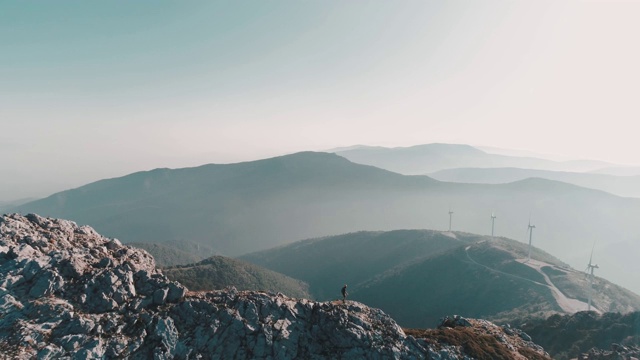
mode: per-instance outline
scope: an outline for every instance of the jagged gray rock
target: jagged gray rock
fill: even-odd
[[[155,266],[153,258],[145,251],[122,245],[119,241],[101,236],[91,228],[63,220],[13,214],[0,217],[0,352],[10,358],[69,359],[103,358],[160,359],[295,359],[299,358],[314,359],[334,358],[351,359],[468,359],[460,347],[438,344],[409,336],[385,313],[356,302],[318,302],[255,291],[238,291],[232,288],[224,291],[190,292],[183,286],[167,279]]]

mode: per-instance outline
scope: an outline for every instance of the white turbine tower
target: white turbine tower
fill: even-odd
[[[527,262],[530,261],[531,257],[532,243],[532,236],[533,230],[535,227],[536,226],[531,224],[531,220],[529,220],[528,228],[529,236],[529,245]]]
[[[491,234],[492,240],[494,237],[494,230],[495,220],[496,218],[495,213],[492,212],[491,219],[492,219],[492,223]]]
[[[589,284],[588,303],[588,307],[587,311],[591,311],[592,296],[593,292],[593,288],[594,270],[600,267],[596,264],[593,264],[592,261],[593,256],[593,252],[595,245],[595,243],[594,243],[590,257],[590,259],[586,269],[586,271],[589,277]]]
[[[453,212],[450,208],[448,213],[449,215],[449,227],[448,231],[451,232],[452,228],[452,216],[454,212]]]

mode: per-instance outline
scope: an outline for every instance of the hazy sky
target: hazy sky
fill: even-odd
[[[253,159],[302,150],[318,150],[356,144],[403,146],[434,142],[463,143],[520,149],[629,164],[640,164],[639,122],[640,118],[640,3],[607,1],[299,1],[53,1],[2,1],[0,7],[0,200],[39,196],[99,179],[157,167],[179,167]]]

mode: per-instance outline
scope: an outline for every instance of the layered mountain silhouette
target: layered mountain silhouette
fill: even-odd
[[[443,181],[451,182],[468,183],[498,184],[518,181],[530,178],[540,178],[568,183],[584,187],[605,191],[619,196],[640,198],[640,176],[618,176],[602,174],[552,171],[515,168],[457,168],[455,169],[442,170],[428,175],[431,177]]]
[[[408,175],[425,174],[447,169],[458,168],[481,168],[514,167],[562,171],[588,171],[597,170],[610,165],[597,161],[580,160],[572,161],[554,161],[533,157],[511,156],[489,153],[469,145],[455,144],[442,144],[435,143],[414,146],[389,148],[383,147],[360,146],[333,150],[335,153],[357,163],[369,165]]]
[[[600,174],[604,174],[620,176],[640,176],[640,166],[628,166],[626,167],[607,167],[591,171],[593,173]]]
[[[443,314],[459,314],[465,316],[479,316],[504,322],[526,317],[544,318],[551,313],[570,313],[586,310],[589,285],[584,273],[576,271],[552,256],[538,249],[533,249],[531,260],[527,261],[528,247],[521,243],[503,238],[494,238],[458,232],[442,232],[423,230],[402,230],[387,232],[361,232],[299,242],[286,246],[246,255],[243,259],[305,281],[309,284],[312,295],[325,300],[340,297],[339,289],[344,281],[348,284],[350,298],[372,304],[391,314],[401,325],[408,327],[432,327]],[[599,311],[628,312],[640,309],[640,296],[600,278],[595,278],[594,287],[598,290],[592,302]]]
[[[640,293],[636,275],[640,270],[640,262],[621,263],[617,260],[629,251],[639,250],[640,226],[636,214],[640,213],[640,200],[616,197],[607,193],[542,179],[531,179],[500,185],[446,183],[424,176],[406,176],[369,166],[353,163],[335,154],[305,152],[270,159],[234,164],[218,165],[214,164],[182,169],[158,169],[100,181],[26,204],[12,210],[71,219],[79,223],[91,225],[103,234],[129,242],[154,242],[177,247],[186,242],[206,245],[219,255],[236,256],[285,244],[301,239],[365,230],[382,230],[421,228],[448,229],[448,210],[453,209],[453,229],[485,234],[491,231],[491,211],[497,212],[496,234],[526,241],[529,217],[535,223],[534,244],[576,267],[586,265],[592,245],[597,240],[595,259],[600,265],[599,274]]]

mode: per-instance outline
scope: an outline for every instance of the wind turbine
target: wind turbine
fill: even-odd
[[[495,213],[492,212],[491,219],[492,219],[492,223],[491,236],[493,240],[494,237],[494,230],[495,220],[496,218]]]
[[[451,232],[452,228],[452,216],[454,212],[453,212],[450,208],[448,213],[449,215],[449,227],[448,231]]]
[[[592,261],[593,253],[595,246],[595,241],[591,253],[589,262],[587,266],[586,271],[589,276],[589,284],[588,303],[588,307],[587,311],[591,310],[593,287],[594,269],[600,268],[597,264],[593,264]]]
[[[536,226],[531,224],[531,220],[529,219],[528,229],[529,235],[529,246],[527,262],[530,261],[531,257],[532,241],[532,234],[534,227]]]

